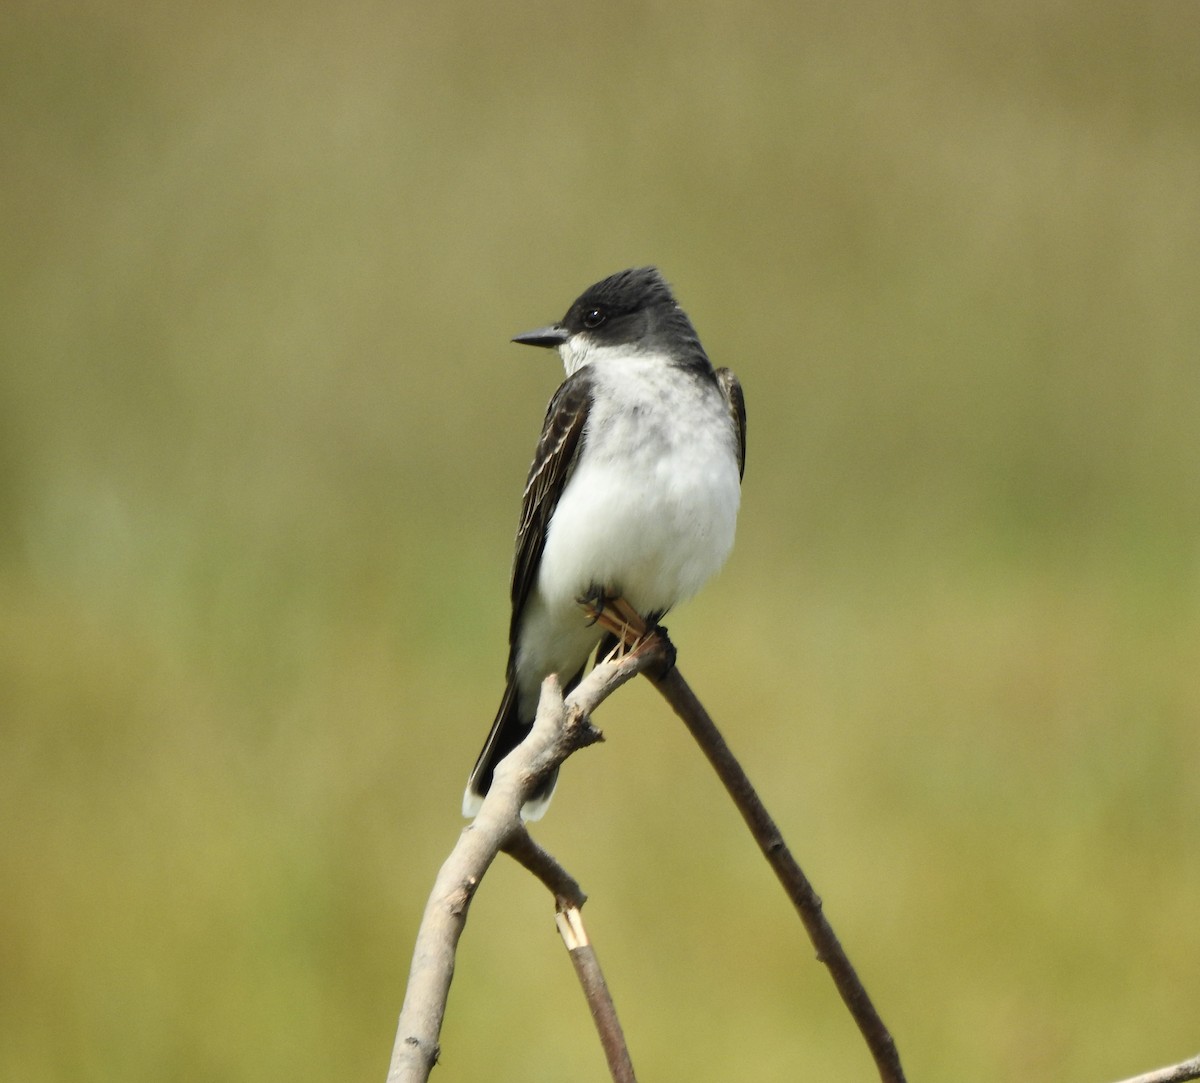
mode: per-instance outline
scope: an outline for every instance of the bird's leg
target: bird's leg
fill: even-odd
[[[577,601],[589,616],[592,624],[597,625],[615,637],[617,642],[609,657],[621,658],[644,640],[651,630],[644,619],[623,597],[609,594],[602,588],[596,588],[591,594],[580,597]]]
[[[625,633],[617,638],[624,648],[621,652],[622,657],[627,651],[632,651],[647,638],[651,630],[644,617],[634,609],[630,603],[622,596],[611,599],[611,605],[619,616]]]
[[[650,620],[643,616],[622,596],[610,594],[602,588],[596,588],[589,595],[578,597],[577,602],[589,616],[591,624],[598,625],[616,641],[602,661],[618,660],[634,652],[653,645],[663,651],[664,659],[661,669],[662,675],[668,673],[675,665],[676,652],[665,627],[658,623],[658,614],[652,614]]]

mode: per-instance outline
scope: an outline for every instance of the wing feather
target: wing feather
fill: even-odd
[[[549,523],[577,461],[592,400],[592,382],[586,370],[580,370],[563,383],[550,401],[525,488],[516,540],[511,592],[512,602],[512,617],[510,625],[510,646],[515,649],[522,611],[536,580]]]
[[[725,400],[729,415],[734,427],[738,443],[738,454],[739,476],[744,476],[746,448],[746,412],[743,392],[740,382],[729,368],[719,368],[714,371],[720,388]]]

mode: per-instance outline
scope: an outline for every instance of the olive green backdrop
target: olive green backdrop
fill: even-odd
[[[922,1083],[1112,1080],[1196,1052],[1200,1034],[1200,22],[1194,3],[612,3],[10,3],[0,21],[0,1077],[15,1080],[383,1080],[425,893],[459,830],[458,796],[502,689],[509,559],[520,489],[546,400],[561,377],[553,357],[507,344],[509,334],[557,317],[585,285],[628,264],[657,262],[674,284],[716,362],[733,366],[747,387],[750,447],[738,546],[723,576],[669,621],[683,670],[745,759]],[[598,716],[609,742],[572,760],[539,835],[593,896],[586,913],[645,1080],[872,1079],[867,1055],[775,884],[700,758],[646,685],[622,691]],[[542,888],[505,862],[485,880],[462,943],[437,1079],[542,1081],[607,1078]]]

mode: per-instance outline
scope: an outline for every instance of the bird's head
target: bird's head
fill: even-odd
[[[637,351],[654,348],[657,333],[682,315],[668,285],[656,267],[648,266],[621,271],[591,286],[576,299],[560,322],[515,336],[512,341],[528,345],[557,348],[569,375],[591,361],[598,351],[614,350]]]

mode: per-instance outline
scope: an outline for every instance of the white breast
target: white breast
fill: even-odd
[[[654,355],[593,364],[601,385],[584,434],[584,452],[550,523],[536,588],[551,612],[597,586],[622,594],[640,612],[665,610],[694,594],[723,564],[733,545],[740,490],[732,428],[724,401],[715,384],[698,380]]]

